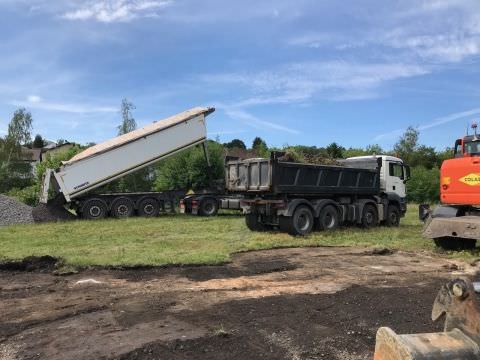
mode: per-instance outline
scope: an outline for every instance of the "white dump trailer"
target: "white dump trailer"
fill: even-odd
[[[109,183],[126,175],[148,166],[188,148],[202,143],[208,163],[208,153],[206,147],[207,134],[205,117],[216,110],[213,108],[196,107],[163,120],[155,122],[142,128],[93,146],[78,154],[70,160],[63,163],[59,169],[47,169],[44,179],[41,193],[40,202],[47,203],[52,191],[58,196],[63,196],[64,200],[81,215],[86,218],[101,218],[110,214],[116,217],[123,217],[130,216],[136,209],[141,215],[150,216],[155,216],[162,205],[159,201],[159,193],[109,194],[90,194],[92,190]]]

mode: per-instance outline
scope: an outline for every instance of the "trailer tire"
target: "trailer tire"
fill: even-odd
[[[291,217],[280,217],[279,222],[279,226],[281,231],[289,233],[290,235],[299,236],[303,236],[307,235],[312,231],[314,224],[314,217],[312,211],[309,207],[304,205],[299,205],[295,210]]]
[[[259,221],[259,217],[258,214],[252,213],[248,214],[246,214],[245,219],[246,225],[249,230],[254,231],[267,231],[268,227],[263,224]]]
[[[378,225],[378,213],[376,207],[371,204],[366,204],[363,209],[362,215],[361,222],[362,227],[367,229],[370,228],[374,227]]]
[[[108,210],[108,206],[107,206],[106,202],[99,198],[93,198],[86,201],[81,208],[81,212],[82,218],[90,220],[95,220],[102,219],[106,218]]]
[[[326,205],[320,212],[317,222],[317,226],[319,230],[332,230],[336,229],[339,225],[339,213],[336,207],[332,205]]]
[[[115,199],[111,207],[111,213],[113,217],[118,218],[127,218],[133,216],[134,212],[134,204],[132,200],[126,197],[120,197],[116,199]]]
[[[442,249],[447,250],[470,250],[475,248],[476,244],[476,240],[474,239],[459,238],[451,237],[442,237],[440,238],[435,238],[434,241],[436,246]]]
[[[385,221],[385,224],[389,227],[398,227],[400,224],[400,210],[398,206],[394,205],[389,205],[387,209],[387,217]]]
[[[146,198],[142,200],[141,200],[138,206],[138,215],[144,217],[155,217],[159,215],[160,207],[160,206],[157,200],[153,198]]]
[[[199,208],[199,215],[208,217],[217,215],[218,211],[218,203],[216,199],[212,198],[206,198],[202,200],[201,200]]]

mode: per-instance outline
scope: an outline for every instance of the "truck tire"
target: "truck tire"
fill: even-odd
[[[126,218],[131,217],[134,213],[134,206],[133,201],[126,197],[120,197],[116,199],[115,199],[112,205],[111,209],[111,213],[113,217],[118,218]]]
[[[246,225],[249,230],[254,231],[267,231],[268,227],[263,224],[259,221],[259,217],[258,214],[250,213],[251,214],[246,214],[245,219]]]
[[[84,219],[93,220],[103,219],[107,216],[108,208],[107,204],[102,199],[98,198],[93,198],[86,201],[83,205],[81,210],[81,214]]]
[[[389,205],[387,208],[387,216],[385,222],[385,224],[389,227],[398,227],[400,224],[400,209],[395,205]]]
[[[362,227],[366,228],[366,229],[374,227],[378,225],[378,213],[376,207],[371,204],[366,204],[363,209],[362,215],[361,222]]]
[[[201,200],[199,208],[199,215],[202,216],[207,216],[207,217],[211,216],[215,216],[218,212],[218,203],[216,199],[212,198],[206,198],[202,200]]]
[[[434,241],[436,246],[442,249],[447,250],[470,250],[475,248],[476,244],[476,239],[470,239],[450,237],[442,237],[440,238],[435,238]]]
[[[146,198],[142,200],[141,200],[138,206],[138,215],[144,217],[155,217],[159,215],[159,212],[160,206],[157,200],[152,198]]]
[[[319,230],[332,230],[336,229],[339,225],[339,213],[336,207],[332,205],[326,205],[320,212],[317,222],[317,226]]]
[[[303,236],[307,235],[312,231],[314,224],[314,217],[312,211],[309,207],[304,205],[300,205],[294,210],[293,216],[289,217],[280,216],[279,222],[279,226],[281,231],[289,233],[290,235],[299,236]]]

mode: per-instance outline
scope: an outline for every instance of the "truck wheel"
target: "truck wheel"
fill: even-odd
[[[218,203],[216,199],[210,198],[205,198],[207,199],[203,199],[200,203],[199,211],[199,215],[204,216],[215,216],[218,212]]]
[[[246,215],[245,217],[246,225],[250,231],[267,231],[268,227],[263,224],[259,221],[259,217],[258,214],[251,213]]]
[[[158,216],[159,212],[159,204],[155,199],[151,198],[148,198],[141,200],[138,206],[138,212],[139,216],[146,217],[154,217]]]
[[[332,205],[326,205],[321,211],[319,215],[319,217],[317,221],[318,229],[321,230],[332,230],[336,229],[339,225],[339,214],[337,209]]]
[[[369,204],[365,205],[365,206],[363,210],[361,222],[363,228],[370,228],[374,227],[378,225],[378,214],[377,210],[374,205]]]
[[[279,223],[281,231],[286,232],[292,235],[296,236],[298,235],[303,236],[308,234],[312,231],[314,223],[314,219],[313,214],[310,208],[303,205],[299,205],[296,209],[292,217],[280,217],[280,222]]]
[[[398,206],[393,205],[389,205],[387,209],[387,217],[385,222],[388,227],[398,227],[400,224],[400,211],[398,207]]]
[[[87,219],[92,220],[102,219],[106,217],[108,209],[107,204],[101,199],[97,198],[93,198],[86,201],[82,207],[81,213],[83,218]]]
[[[470,250],[475,248],[476,244],[476,239],[469,239],[450,237],[442,237],[434,239],[435,245],[440,248],[446,250]]]
[[[126,218],[131,217],[134,213],[134,206],[133,201],[126,197],[120,197],[115,200],[112,205],[111,209],[111,213],[113,217],[118,218]]]

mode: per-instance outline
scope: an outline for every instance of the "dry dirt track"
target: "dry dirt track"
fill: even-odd
[[[473,274],[476,269],[466,266],[464,270],[452,270],[451,262],[438,258],[399,252],[377,254],[368,249],[344,248],[303,248],[253,252],[236,255],[231,264],[220,266],[122,270],[89,270],[70,276],[55,276],[47,272],[0,271],[0,359],[315,359],[371,359],[378,326],[390,326],[400,333],[434,331],[441,327],[430,322],[430,313],[433,300],[441,284],[454,275],[461,273]],[[80,280],[93,279],[102,283],[75,284]]]

